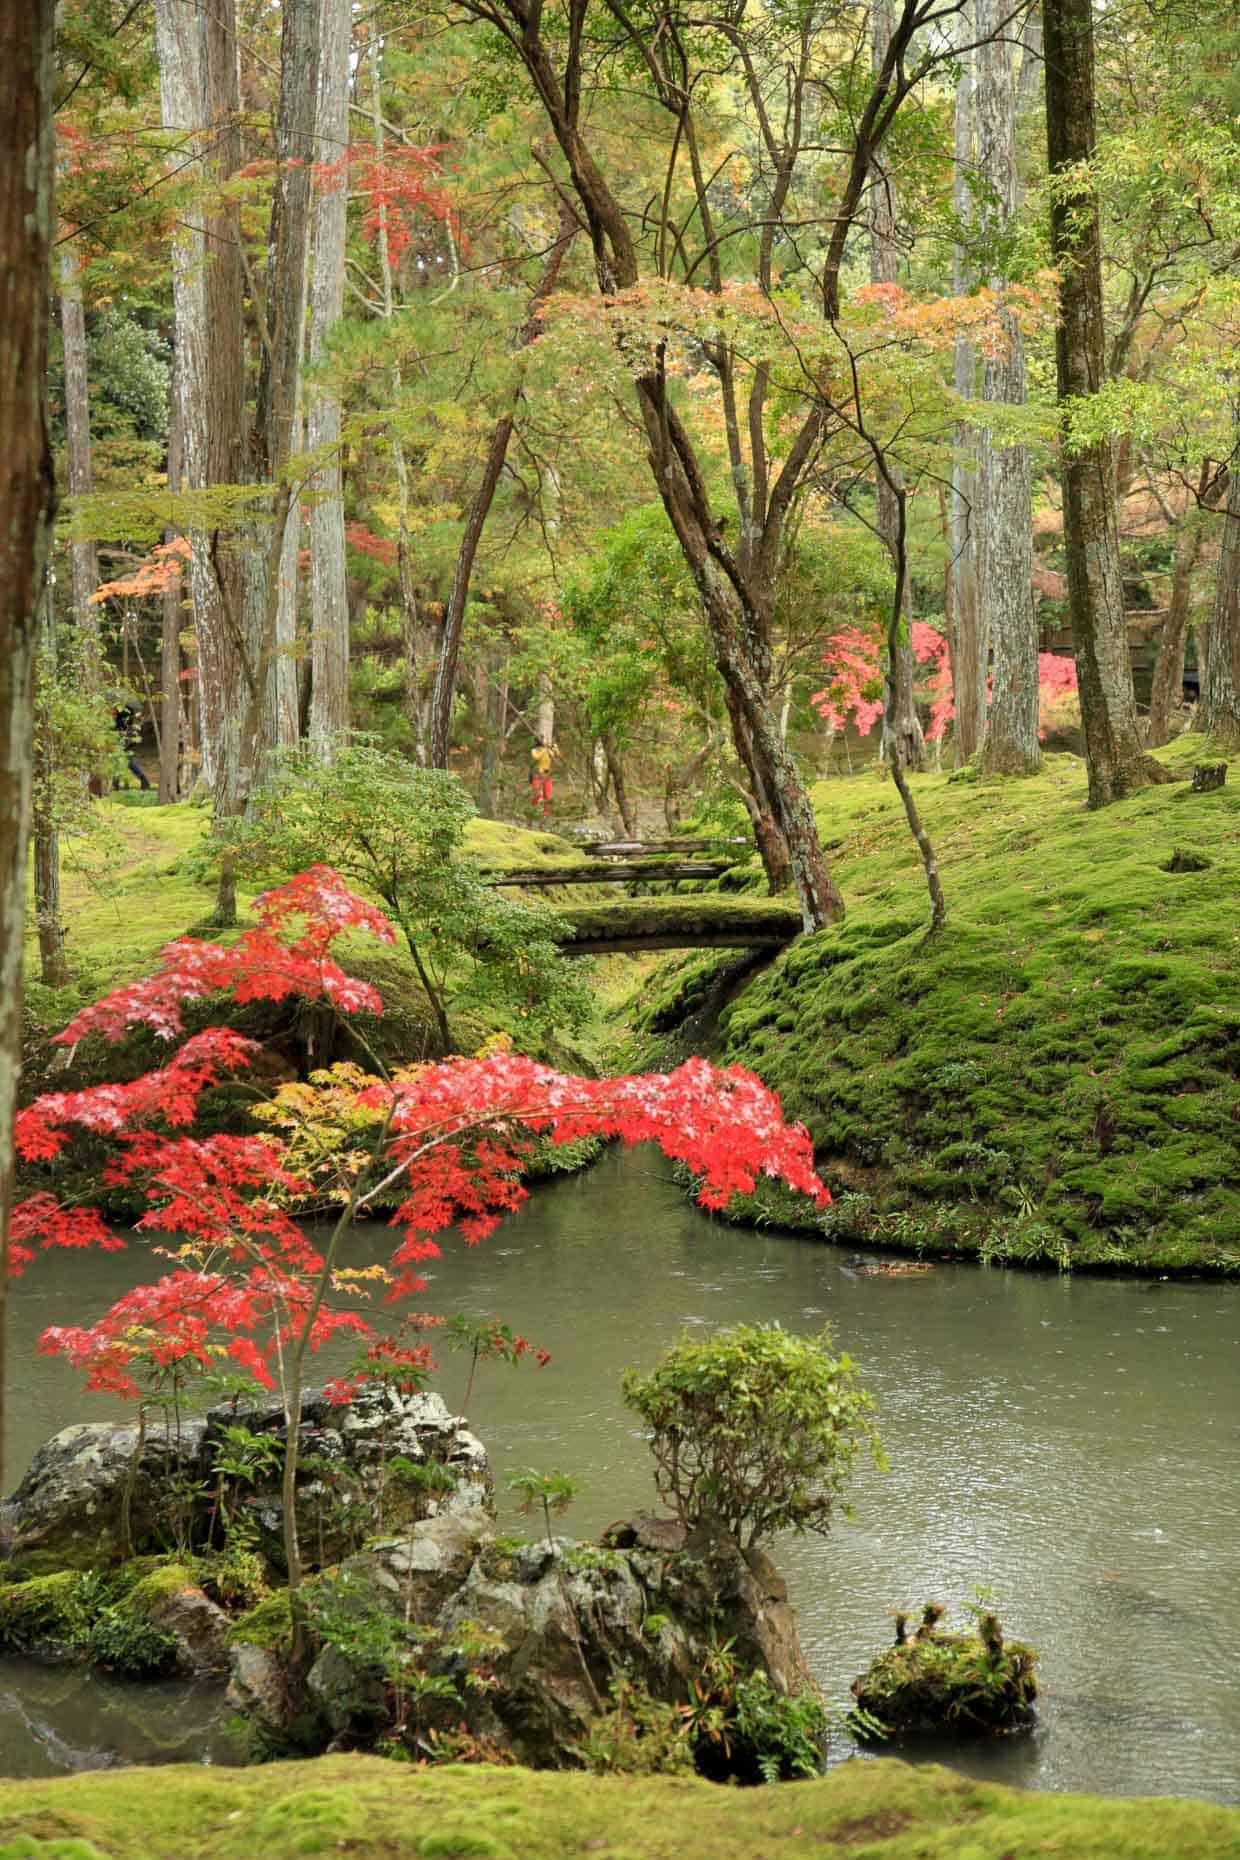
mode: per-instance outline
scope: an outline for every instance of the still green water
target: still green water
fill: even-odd
[[[523,1466],[569,1471],[583,1487],[562,1528],[583,1537],[654,1501],[646,1447],[617,1394],[623,1367],[650,1366],[681,1330],[768,1320],[809,1332],[829,1321],[877,1398],[890,1473],[864,1469],[854,1488],[855,1520],[829,1537],[774,1546],[800,1612],[805,1650],[829,1697],[843,1704],[850,1680],[890,1636],[892,1610],[932,1598],[954,1604],[991,1584],[1007,1630],[1040,1648],[1043,1692],[1039,1732],[1024,1742],[929,1753],[979,1774],[1028,1786],[1126,1794],[1184,1794],[1240,1803],[1240,1702],[1230,1609],[1240,1588],[1240,1287],[1043,1277],[945,1264],[906,1279],[866,1276],[848,1253],[794,1238],[725,1228],[690,1207],[647,1153],[611,1153],[591,1172],[547,1187],[479,1249],[451,1240],[429,1268],[428,1309],[498,1314],[553,1353],[549,1368],[481,1366],[470,1417],[491,1453],[498,1484]],[[12,1774],[188,1754],[221,1757],[209,1693],[156,1695],[11,1664],[0,1666],[0,1769]],[[47,1322],[82,1321],[133,1277],[124,1257],[81,1253],[42,1263],[17,1288],[11,1360],[20,1383],[11,1411],[10,1466],[17,1472],[44,1437],[67,1422],[112,1412],[100,1398],[84,1398],[62,1364],[33,1357],[34,1338]],[[465,1360],[447,1355],[436,1383],[452,1405],[465,1391]],[[356,1263],[381,1255],[383,1234],[372,1227],[356,1234]]]

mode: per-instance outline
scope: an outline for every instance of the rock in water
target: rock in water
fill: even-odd
[[[65,1429],[39,1449],[18,1488],[0,1510],[0,1550],[27,1573],[103,1567],[125,1556],[205,1543],[219,1509],[217,1457],[233,1427],[282,1443],[286,1425],[280,1401],[226,1405],[178,1425],[84,1424]],[[377,1386],[361,1390],[349,1404],[332,1404],[320,1388],[303,1397],[298,1514],[304,1561],[309,1568],[336,1561],[374,1533],[424,1517],[489,1511],[492,1487],[485,1449],[435,1393],[402,1394]],[[251,1516],[264,1554],[282,1567],[281,1457],[256,1483],[224,1481],[226,1510]]]

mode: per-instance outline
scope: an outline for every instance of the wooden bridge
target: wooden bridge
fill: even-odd
[[[560,945],[566,955],[578,956],[691,948],[781,948],[801,933],[803,925],[799,907],[781,900],[709,893],[667,898],[631,898],[558,908],[558,914],[572,926]]]
[[[559,944],[566,955],[580,956],[690,948],[780,948],[802,932],[800,909],[788,903],[741,893],[727,894],[717,891],[671,896],[631,896],[556,907],[558,915],[571,927]],[[717,881],[738,863],[738,853],[719,848],[749,849],[749,842],[717,839],[591,842],[581,848],[586,857],[493,872],[487,882],[492,885],[532,887]]]

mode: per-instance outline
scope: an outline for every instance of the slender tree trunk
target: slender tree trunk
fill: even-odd
[[[979,445],[978,489],[980,597],[992,653],[992,689],[980,763],[989,773],[1034,774],[1042,764],[1038,733],[1038,639],[1032,587],[1032,470],[1027,446],[1001,444],[992,432],[983,430]],[[981,230],[991,243],[1003,236],[1017,208],[1016,84],[1011,47],[1004,31],[1010,12],[1002,0],[977,0],[978,54],[976,109],[979,169],[990,188],[981,217]],[[1025,401],[1025,358],[1022,332],[1009,309],[999,311],[1004,348],[986,357],[982,398],[990,405],[1022,406]],[[992,274],[990,287],[1001,295],[1007,280]]]
[[[5,1313],[9,1268],[9,1221],[13,1192],[13,1128],[21,1059],[22,975],[31,779],[32,683],[37,633],[36,609],[45,578],[54,500],[53,470],[46,401],[48,284],[53,220],[52,42],[53,0],[0,0],[0,432],[5,437],[0,452],[0,1491],[4,1490]]]
[[[36,929],[40,955],[40,980],[46,987],[59,988],[69,981],[61,906],[60,842],[55,813],[55,749],[50,692],[56,673],[56,642],[51,584],[46,579],[39,600],[39,637],[35,682],[34,735],[34,769],[32,803],[33,877]]]
[[[1085,444],[1074,443],[1065,421],[1060,444],[1069,598],[1088,772],[1089,805],[1097,808],[1168,775],[1145,751],[1138,726],[1122,593],[1113,448],[1107,439]],[[1052,251],[1061,280],[1057,344],[1058,399],[1062,405],[1099,393],[1106,380],[1098,202],[1087,173],[1096,149],[1092,0],[1043,0],[1048,159],[1053,185],[1051,217]]]
[[[508,693],[506,669],[497,662],[497,655],[487,649],[479,660],[476,686],[479,712],[483,728],[480,753],[478,807],[482,818],[496,817],[498,780],[503,747]]]
[[[60,247],[60,306],[64,369],[65,409],[67,441],[68,488],[73,497],[89,495],[94,489],[91,444],[85,315],[78,277],[78,261],[74,243],[68,240]],[[100,582],[94,541],[82,540],[70,545],[74,621],[77,631],[78,656],[86,689],[98,693],[103,690],[104,674],[100,641],[99,608],[90,601]]]
[[[158,801],[161,805],[171,804],[179,798],[182,741],[181,664],[180,634],[181,630],[182,582],[179,574],[165,592],[162,601],[160,684],[162,726],[160,737]],[[174,494],[181,489],[181,411],[174,383],[170,409],[167,479],[169,491]],[[171,540],[174,531],[165,532],[165,541]]]
[[[1181,523],[1176,539],[1167,616],[1160,637],[1151,690],[1148,740],[1151,748],[1157,748],[1171,740],[1173,715],[1181,711],[1187,638],[1192,609],[1193,579],[1200,557],[1204,539],[1203,523],[1190,517]]]
[[[1229,464],[1228,493],[1218,565],[1213,613],[1209,627],[1201,675],[1200,728],[1227,750],[1240,746],[1240,426],[1237,427],[1237,443]]]
[[[895,707],[883,739],[889,753],[901,755],[905,766],[917,769],[924,767],[924,738],[915,703],[916,664],[908,628],[905,624],[895,650],[891,685]],[[893,283],[898,278],[899,254],[896,238],[897,207],[894,180],[879,160],[871,168],[870,276],[873,283]],[[888,461],[888,475],[878,474],[876,485],[876,531],[891,557],[894,553],[900,520],[897,499],[904,480],[899,464]],[[871,0],[871,39],[872,69],[876,75],[881,71],[893,31],[892,0]]]
[[[469,508],[446,609],[430,705],[430,765],[447,769],[452,712],[460,650],[471,577],[477,552],[505,462],[522,389],[523,370],[519,370],[505,410],[496,422],[484,462],[482,476]],[[576,230],[575,218],[562,206],[559,236],[548,254],[518,341],[520,350],[529,350],[541,331],[541,308],[554,289]]]
[[[977,753],[984,731],[988,652],[978,600],[978,530],[974,518],[976,436],[966,420],[957,420],[951,472],[950,569],[951,586],[951,636],[954,706],[954,742],[957,765],[964,765]],[[976,52],[963,52],[955,99],[954,207],[960,224],[966,224],[973,211],[970,184],[973,168],[973,68]],[[973,401],[976,391],[977,358],[974,345],[963,332],[955,337],[953,367],[955,393],[962,404]],[[957,243],[953,253],[953,289],[959,297],[970,285],[965,248]],[[967,9],[961,26],[967,40],[970,36],[971,8]]]
[[[624,776],[622,759],[610,736],[606,735],[602,740],[609,775],[624,832],[630,839],[636,836],[636,819],[629,802]]]
[[[318,380],[309,390],[308,447],[323,460],[312,484],[316,500],[310,510],[311,697],[309,731],[310,750],[317,760],[330,763],[347,733],[349,721],[349,637],[342,469],[340,454],[341,399],[335,389]],[[332,330],[343,314],[348,187],[347,168],[351,0],[323,0],[323,27],[319,79],[319,161],[340,168],[319,190],[314,215],[309,356],[312,365],[322,363]]]

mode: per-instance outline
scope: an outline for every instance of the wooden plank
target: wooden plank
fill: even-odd
[[[580,850],[598,857],[616,858],[639,857],[644,854],[709,852],[724,847],[752,848],[752,842],[747,839],[722,835],[713,837],[636,841],[579,841]]]
[[[714,880],[733,866],[734,861],[726,859],[681,861],[651,859],[622,861],[597,860],[585,861],[578,865],[540,868],[517,868],[490,874],[485,882],[492,886],[518,885],[523,886],[568,885],[599,883],[695,880]]]

